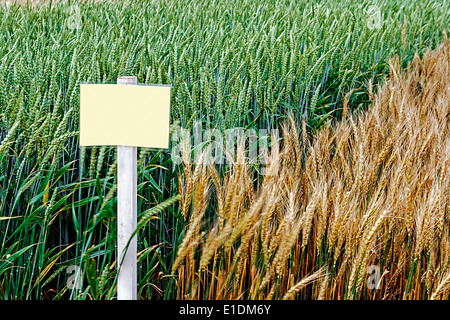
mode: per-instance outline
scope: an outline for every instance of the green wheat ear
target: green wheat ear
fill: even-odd
[[[141,229],[151,220],[157,218],[156,215],[160,213],[166,209],[174,204],[181,199],[181,195],[176,195],[143,212],[139,215],[139,219],[138,224],[136,229],[133,233],[131,237],[132,237]]]

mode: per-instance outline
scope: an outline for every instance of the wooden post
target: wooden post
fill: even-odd
[[[118,300],[137,300],[137,237],[136,234],[130,242],[124,258],[123,255],[126,246],[132,234],[135,230],[137,226],[137,147],[131,146],[118,146],[118,211],[118,230],[117,238],[118,244],[118,261],[120,268],[118,277],[117,296]],[[137,85],[137,77],[119,77],[116,84],[123,85]]]

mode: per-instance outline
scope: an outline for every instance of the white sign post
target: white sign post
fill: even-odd
[[[125,256],[123,256],[127,244],[130,238],[137,226],[137,147],[133,146],[118,146],[117,152],[118,160],[117,170],[118,170],[117,230],[118,262],[123,261],[119,266],[117,295],[118,300],[136,300],[137,294],[137,236],[135,235],[130,241]],[[137,77],[119,77],[116,84],[129,85],[137,85]]]
[[[121,77],[117,78],[117,84],[81,84],[80,89],[80,146],[116,145],[118,153],[117,230],[118,253],[117,258],[119,271],[117,286],[117,300],[137,300],[137,235],[132,236],[137,227],[137,146],[155,148],[168,148],[169,132],[170,98],[171,85],[138,86],[137,77],[132,77]]]

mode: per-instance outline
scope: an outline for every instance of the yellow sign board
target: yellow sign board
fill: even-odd
[[[168,148],[169,140],[170,86],[99,84],[80,84],[80,146],[116,145],[158,148]]]

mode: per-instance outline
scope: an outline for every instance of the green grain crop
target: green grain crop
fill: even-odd
[[[331,119],[341,117],[341,106],[347,93],[349,107],[354,110],[370,104],[368,83],[377,84],[389,71],[387,60],[396,54],[404,65],[415,55],[435,46],[443,40],[442,30],[449,28],[450,14],[446,1],[347,1],[229,0],[115,1],[54,1],[50,4],[0,6],[0,240],[0,299],[99,299],[115,297],[116,257],[116,153],[113,147],[80,148],[78,144],[79,104],[79,86],[81,82],[115,83],[118,76],[135,75],[140,83],[172,84],[171,119],[189,130],[198,118],[208,127],[223,129],[236,127],[275,128],[290,114],[312,132]],[[176,278],[170,271],[187,222],[174,201],[179,188],[177,176],[179,169],[173,164],[168,150],[159,151],[141,148],[139,152],[138,211],[145,223],[139,231],[139,294],[141,298],[176,298]],[[73,264],[83,271],[84,286],[78,291],[68,289],[66,268]],[[380,21],[374,21],[368,10],[373,4],[380,13]]]

